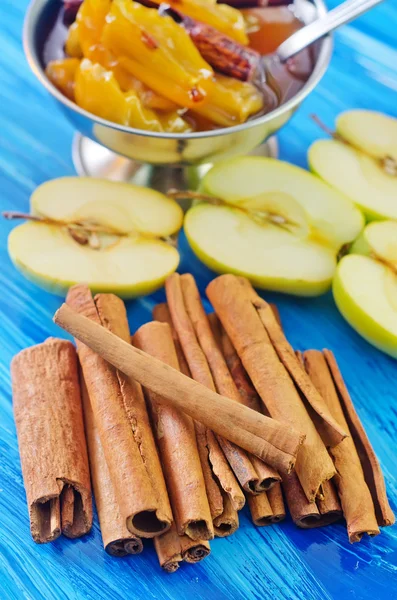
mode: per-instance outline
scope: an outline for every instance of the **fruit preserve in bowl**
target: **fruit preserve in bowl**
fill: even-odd
[[[305,23],[326,12],[322,0],[298,0],[291,6],[238,8],[208,0],[174,0],[165,5],[158,0],[91,0],[63,2],[59,0],[33,0],[25,21],[24,44],[29,62],[41,82],[59,102],[69,118],[82,135],[123,156],[154,165],[184,166],[211,163],[224,158],[248,153],[261,144],[287,121],[303,99],[315,86],[325,71],[331,54],[330,38],[302,52],[287,63],[274,66],[264,74],[262,56],[271,52],[285,39]],[[97,156],[80,156],[79,160],[88,159],[102,160],[101,148]]]

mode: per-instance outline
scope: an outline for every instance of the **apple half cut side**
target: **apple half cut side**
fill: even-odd
[[[336,257],[333,251],[314,242],[302,240],[283,230],[271,225],[261,226],[232,208],[211,206],[203,203],[190,209],[186,215],[184,228],[186,236],[193,251],[202,262],[217,273],[232,273],[248,277],[255,287],[305,296],[315,296],[326,292],[330,286],[336,264]]]
[[[342,112],[336,120],[336,131],[349,143],[371,156],[382,161],[388,158],[397,163],[397,119],[379,112],[359,109]]]
[[[175,248],[163,240],[180,230],[184,214],[176,202],[157,192],[134,185],[91,178],[66,177],[50,181],[37,188],[31,198],[31,211],[33,215],[43,219],[50,219],[49,223],[29,221],[11,231],[8,243],[9,253],[14,263],[26,277],[53,293],[63,295],[72,284],[87,283],[94,292],[113,292],[127,299],[152,292],[162,286],[165,280],[179,265],[179,254]]]
[[[337,253],[343,245],[355,239],[363,227],[363,217],[359,210],[347,199],[314,176],[299,168],[278,160],[252,157],[242,157],[215,165],[204,177],[200,190],[215,201],[196,204],[186,213],[184,226],[185,234],[194,253],[210,268],[219,273],[230,272],[247,276],[256,287],[299,295],[312,296],[324,293],[330,286],[335,269]]]
[[[150,294],[164,284],[166,278],[175,271],[179,263],[179,254],[175,248],[159,240],[137,240],[126,237],[119,238],[115,243],[102,250],[96,250],[79,244],[64,230],[57,227],[31,222],[27,222],[13,229],[8,237],[8,249],[12,261],[27,279],[52,293],[63,296],[71,286],[77,283],[86,283],[94,293],[103,292],[112,292],[125,299],[133,298],[142,295]]]
[[[33,215],[43,216],[58,220],[73,221],[94,221],[98,224],[105,225],[124,233],[136,230],[140,232],[164,237],[172,235],[181,228],[183,220],[183,211],[176,202],[155,190],[131,184],[87,177],[64,177],[48,181],[38,187],[33,193],[30,200],[31,211]]]
[[[339,262],[333,282],[333,293],[335,301],[339,310],[348,323],[365,339],[374,346],[393,357],[397,359],[397,275],[386,265],[367,256],[352,254],[346,256]]]
[[[351,247],[350,254],[360,254],[376,258],[393,268],[397,269],[397,221],[376,221],[367,225],[363,231]]]
[[[339,250],[341,246],[355,239],[364,226],[363,216],[350,200],[304,169],[277,159],[254,157],[242,157],[219,163],[209,170],[202,180],[201,189],[206,194],[222,199],[231,205],[243,206],[254,202],[259,210],[261,200],[268,211],[273,203],[276,214],[281,214],[294,220],[296,215],[290,211],[293,205],[306,215],[311,232],[311,237]]]
[[[368,220],[397,219],[397,177],[387,174],[378,161],[367,154],[349,145],[337,140],[318,140],[309,148],[308,157],[310,169],[330,185],[350,199],[363,211]]]

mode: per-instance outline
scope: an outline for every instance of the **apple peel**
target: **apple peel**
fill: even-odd
[[[393,357],[397,358],[397,278],[392,270],[379,261],[369,257],[356,254],[351,254],[344,257],[339,263],[333,283],[333,293],[336,304],[343,317],[360,335],[370,343]]]

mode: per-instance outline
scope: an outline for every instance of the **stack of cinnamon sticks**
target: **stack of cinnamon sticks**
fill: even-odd
[[[293,521],[302,528],[317,527],[345,518],[350,542],[359,541],[364,533],[377,535],[380,526],[393,524],[395,518],[388,504],[381,469],[353,406],[332,353],[312,351],[294,353],[283,332],[276,309],[260,298],[246,280],[232,275],[217,277],[206,290],[216,313],[206,314],[193,276],[173,274],[166,282],[166,303],[154,307],[153,321],[144,325],[131,337],[124,302],[110,293],[93,296],[83,284],[70,289],[65,305],[55,315],[55,321],[76,338],[77,354],[72,343],[53,339],[17,354],[12,365],[14,405],[22,467],[29,506],[32,536],[36,542],[52,541],[61,534],[74,538],[89,531],[92,520],[90,474],[105,550],[114,557],[141,553],[145,538],[153,538],[160,564],[167,572],[175,572],[183,561],[193,563],[204,559],[210,552],[209,542],[214,536],[225,537],[237,531],[240,511],[246,503],[256,526],[269,525],[285,519],[287,503]]]
[[[371,536],[379,534],[379,527],[393,524],[395,520],[387,499],[383,476],[378,462],[351,400],[334,357],[331,351],[295,353],[285,337],[277,314],[271,306],[258,296],[246,279],[226,274],[211,282],[207,289],[207,294],[222,324],[224,347],[235,372],[239,373],[236,378],[245,398],[249,398],[261,410],[282,421],[292,423],[307,435],[297,460],[295,471],[283,476],[283,490],[293,521],[301,527],[319,527],[345,517],[350,542],[359,541],[365,533]]]

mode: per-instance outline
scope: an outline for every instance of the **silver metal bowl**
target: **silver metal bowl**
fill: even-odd
[[[204,132],[183,133],[179,134],[150,132],[120,125],[100,118],[84,110],[65,96],[50,82],[45,73],[40,55],[44,29],[58,0],[32,0],[25,18],[23,37],[24,49],[29,64],[37,78],[56,100],[79,133],[75,139],[73,151],[74,164],[79,174],[99,176],[121,180],[134,180],[139,183],[164,190],[172,186],[183,187],[194,185],[198,172],[206,170],[210,164],[225,158],[249,153],[273,155],[277,153],[277,144],[272,136],[287,122],[306,96],[315,88],[326,71],[332,52],[332,41],[329,36],[321,42],[315,67],[308,81],[294,97],[271,112],[240,125]],[[298,15],[306,23],[327,12],[323,0],[294,0]]]

